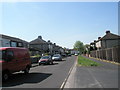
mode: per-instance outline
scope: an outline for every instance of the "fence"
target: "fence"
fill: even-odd
[[[90,52],[90,56],[93,57],[97,58],[111,61],[118,62],[120,63],[120,46],[116,47],[110,48],[107,49],[104,49],[93,51]]]

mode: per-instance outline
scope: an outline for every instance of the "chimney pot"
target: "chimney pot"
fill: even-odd
[[[50,40],[47,41],[50,42]]]
[[[102,39],[100,38],[102,37],[98,37],[98,40]]]
[[[93,41],[96,42],[96,40]]]
[[[39,39],[42,39],[42,36],[38,36]]]
[[[109,29],[107,32],[106,30],[106,34],[110,33]]]

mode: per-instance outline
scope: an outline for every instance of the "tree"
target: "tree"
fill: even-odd
[[[82,42],[80,41],[76,41],[74,45],[74,49],[79,51],[81,55],[83,53],[85,48]]]

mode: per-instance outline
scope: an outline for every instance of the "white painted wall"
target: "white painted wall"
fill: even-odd
[[[96,44],[97,49],[98,48],[101,48],[101,41],[98,41]]]

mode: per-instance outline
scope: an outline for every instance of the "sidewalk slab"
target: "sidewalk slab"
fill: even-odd
[[[95,67],[85,67],[76,65],[73,69],[68,79],[64,88],[118,88],[118,66],[113,64],[99,61],[95,60],[93,61],[95,61],[102,64],[101,66]]]

